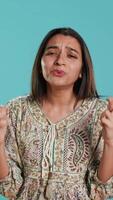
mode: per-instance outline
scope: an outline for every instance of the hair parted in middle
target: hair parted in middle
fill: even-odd
[[[43,55],[47,45],[50,39],[54,36],[58,34],[61,34],[65,36],[70,36],[76,39],[79,43],[81,48],[82,56],[82,70],[81,75],[82,73],[82,78],[78,78],[77,82],[76,80],[73,89],[74,94],[76,95],[78,99],[84,99],[90,97],[99,97],[96,87],[95,82],[93,68],[92,60],[87,46],[85,42],[78,32],[77,33],[74,29],[66,27],[62,27],[64,28],[56,28],[48,32],[44,39],[42,41],[42,43],[41,43],[37,53],[32,71],[31,88],[31,94],[32,100],[39,101],[47,94],[47,83],[43,76],[42,72],[41,61]]]

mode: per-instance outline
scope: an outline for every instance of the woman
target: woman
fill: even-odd
[[[113,99],[111,98],[107,101],[99,99],[95,84],[91,58],[87,47],[84,41],[77,32],[70,28],[58,28],[49,32],[44,39],[41,44],[36,57],[32,73],[32,87],[31,94],[25,97],[21,97],[11,101],[7,107],[0,108],[1,113],[0,128],[0,180],[1,178],[0,189],[1,193],[10,199],[27,200],[42,200],[46,199],[51,200],[101,200],[113,196],[113,119]]]

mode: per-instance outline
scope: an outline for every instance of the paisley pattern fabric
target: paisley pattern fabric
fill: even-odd
[[[102,200],[113,196],[113,177],[106,184],[102,184],[97,177],[97,171],[103,149],[103,141],[102,136],[96,150],[95,148],[101,134],[102,130],[100,123],[100,119],[101,113],[107,108],[107,101],[94,98],[85,99],[81,106],[76,109],[66,117],[56,123],[51,122],[42,111],[40,105],[36,102],[29,96],[20,97],[11,101],[8,105],[9,109],[9,117],[10,117],[7,134],[6,143],[6,147],[7,159],[10,171],[8,176],[4,179],[0,181],[0,193],[12,200],[18,199],[19,200]]]

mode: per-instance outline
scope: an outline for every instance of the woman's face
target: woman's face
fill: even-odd
[[[82,58],[82,54],[80,45],[78,41],[74,38],[70,36],[65,36],[61,34],[57,34],[51,38],[47,44],[46,48],[41,60],[42,72],[44,78],[50,86],[61,87],[73,87],[75,81],[79,78],[81,78]]]

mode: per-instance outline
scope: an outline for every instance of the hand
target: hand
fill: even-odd
[[[5,138],[7,130],[8,118],[8,109],[6,107],[0,106],[0,145],[3,145],[5,142]]]
[[[103,138],[105,143],[109,145],[112,145],[113,147],[113,97],[110,97],[108,100],[108,106],[106,110],[106,111],[103,112],[101,117],[101,121],[103,128]]]

